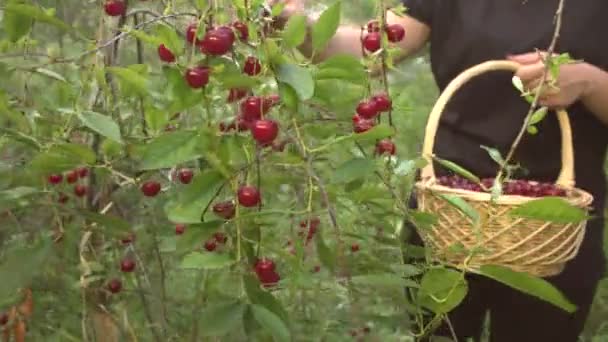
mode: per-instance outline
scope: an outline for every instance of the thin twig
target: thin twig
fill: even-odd
[[[555,15],[555,28],[551,42],[546,55],[545,66],[539,87],[534,97],[533,101],[525,118],[524,123],[512,145],[508,153],[497,174],[496,179],[500,180],[504,172],[504,170],[513,156],[517,147],[520,143],[526,131],[532,115],[535,111],[538,102],[549,73],[552,56],[560,34],[562,19],[562,15],[564,4],[564,0],[560,0]]]

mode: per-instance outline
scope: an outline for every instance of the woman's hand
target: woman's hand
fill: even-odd
[[[546,83],[543,87],[539,100],[540,105],[552,108],[565,108],[571,105],[577,101],[582,100],[591,92],[591,83],[593,68],[586,63],[576,63],[561,65],[557,80],[551,80],[551,74],[547,75]],[[545,66],[543,60],[546,54],[542,52],[534,52],[511,56],[507,58],[522,65],[514,75],[519,77],[524,85],[524,89],[531,91],[535,91],[539,86],[544,72]],[[548,83],[553,82],[553,86]]]

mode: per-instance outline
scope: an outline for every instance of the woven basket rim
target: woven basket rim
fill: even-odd
[[[415,187],[423,191],[428,191],[456,195],[462,198],[470,201],[485,202],[489,202],[491,199],[491,194],[489,193],[452,188],[438,184],[434,178],[426,181],[419,181],[415,183]],[[580,207],[588,207],[593,203],[594,197],[588,192],[579,188],[574,187],[566,189],[568,196],[559,196],[571,204]],[[541,199],[543,197],[531,197],[516,195],[502,195],[494,202],[499,205],[516,205],[526,203],[532,201]]]

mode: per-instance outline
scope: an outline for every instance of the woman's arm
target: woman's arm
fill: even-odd
[[[586,69],[585,73],[589,79],[589,85],[586,92],[583,94],[582,99],[583,104],[601,120],[606,125],[608,125],[608,72],[589,64],[585,63],[582,68]]]
[[[409,16],[405,15],[399,16],[390,11],[387,11],[387,24],[399,24],[404,27],[406,34],[405,38],[398,45],[402,53],[397,57],[398,61],[420,50],[426,43],[429,37],[430,29],[427,25]],[[335,54],[350,54],[358,57],[362,56],[360,36],[361,33],[360,26],[346,24],[339,27],[336,33],[323,51],[314,51],[314,62],[320,62]],[[294,14],[304,14],[304,8],[305,0],[273,0],[268,3],[271,5],[281,2],[285,3],[284,11],[281,15],[279,28]],[[313,53],[310,34],[308,34],[306,40],[299,48],[303,55],[310,58]],[[309,29],[314,22],[311,17],[308,21]]]

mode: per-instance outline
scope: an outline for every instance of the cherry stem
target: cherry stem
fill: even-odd
[[[388,80],[387,71],[388,67],[387,66],[387,51],[384,45],[380,54],[381,62],[381,69],[384,89],[386,93],[386,96],[390,97]],[[386,12],[387,11],[386,7],[385,0],[381,0],[380,3],[381,21],[380,28],[381,36],[384,37],[385,35],[387,25]],[[392,107],[388,113],[389,126],[394,126],[392,118]],[[382,39],[382,43],[386,40]]]

